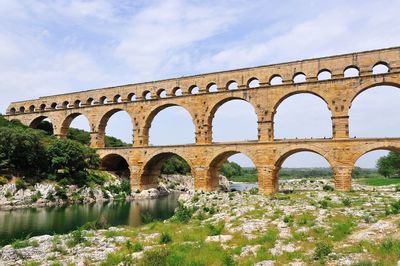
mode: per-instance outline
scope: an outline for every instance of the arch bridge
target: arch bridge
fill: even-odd
[[[257,169],[260,193],[269,194],[278,191],[278,172],[283,162],[288,156],[301,151],[310,151],[321,155],[331,164],[335,177],[336,190],[347,191],[351,189],[351,173],[357,159],[368,151],[379,149],[400,151],[400,138],[387,138],[361,139],[349,138],[349,110],[353,101],[361,92],[375,86],[386,85],[400,87],[400,47],[390,48],[270,65],[205,74],[186,77],[97,89],[60,95],[42,97],[32,100],[11,103],[6,112],[6,119],[17,119],[29,126],[36,127],[46,118],[51,120],[54,128],[54,134],[61,138],[65,137],[73,119],[80,115],[86,116],[90,125],[91,145],[109,166],[127,163],[132,189],[143,189],[155,186],[163,162],[174,153],[186,160],[191,167],[196,189],[207,191],[214,190],[218,184],[218,174],[223,162],[230,156],[236,153],[244,153],[252,159]],[[299,139],[283,140],[274,138],[274,116],[278,107],[286,98],[299,93],[310,93],[322,99],[331,113],[332,123],[332,137],[321,139]],[[245,101],[253,105],[258,121],[258,141],[218,143],[212,141],[212,123],[214,115],[220,106],[228,101],[237,99]],[[149,130],[154,117],[162,110],[171,106],[181,106],[189,112],[195,126],[195,144],[167,146],[149,146]],[[132,146],[121,148],[106,148],[104,139],[106,125],[111,116],[119,111],[126,111],[131,117],[134,140]]]

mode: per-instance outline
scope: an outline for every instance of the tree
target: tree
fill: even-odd
[[[229,179],[230,178],[236,176],[242,176],[243,174],[243,170],[241,166],[234,162],[225,161],[221,168],[221,174]]]
[[[161,173],[164,174],[178,174],[185,175],[191,172],[190,166],[188,164],[184,159],[179,156],[175,155],[174,155],[165,161],[161,169]]]
[[[400,177],[400,154],[395,152],[389,152],[389,154],[380,158],[377,162],[377,164],[378,172],[382,175],[386,177]]]
[[[88,175],[87,168],[97,168],[99,164],[100,160],[98,156],[94,150],[79,143],[78,142],[66,139],[67,140],[54,139],[47,148],[47,156],[49,159],[49,164],[50,172],[56,175],[59,180],[64,179],[77,184],[85,184]]]

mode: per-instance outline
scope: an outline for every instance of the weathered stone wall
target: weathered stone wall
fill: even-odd
[[[348,191],[351,187],[351,171],[357,158],[367,151],[379,148],[394,150],[400,148],[399,139],[349,139],[349,110],[354,99],[361,92],[374,86],[383,85],[400,86],[400,47],[385,49],[250,68],[172,79],[86,91],[61,95],[42,97],[35,100],[12,103],[7,110],[7,119],[20,119],[24,124],[34,127],[45,118],[52,120],[55,134],[64,138],[74,117],[85,115],[89,121],[91,129],[91,147],[98,148],[101,156],[116,153],[126,158],[130,167],[133,187],[144,188],[153,186],[162,161],[173,153],[177,153],[189,162],[196,180],[196,187],[205,190],[212,190],[217,184],[218,172],[223,161],[234,153],[242,152],[248,155],[256,165],[258,170],[260,190],[264,193],[274,193],[277,189],[277,174],[284,158],[296,152],[305,150],[317,152],[326,158],[333,168],[336,176],[336,189]],[[319,97],[325,102],[332,115],[332,138],[325,139],[284,141],[274,139],[274,115],[280,103],[287,98],[298,93],[310,93]],[[243,143],[212,143],[212,122],[215,113],[222,104],[233,99],[240,99],[248,102],[253,106],[258,119],[258,141]],[[162,110],[171,106],[181,106],[191,114],[196,131],[196,145],[156,147],[149,146],[149,129],[154,117]],[[130,114],[134,129],[132,133],[134,137],[133,147],[125,149],[104,149],[104,140],[105,130],[108,120],[113,114],[122,110]],[[388,67],[388,73],[374,74],[371,69],[379,63]],[[356,68],[360,73],[354,77],[345,77],[343,72],[350,67]],[[331,78],[326,80],[318,80],[318,74],[325,71],[330,72]],[[295,83],[294,79],[297,74],[305,74],[306,82]],[[270,81],[275,77],[282,77],[282,85],[272,85]],[[259,80],[259,86],[253,89],[249,82]],[[233,90],[229,89],[232,82],[237,82],[237,88]],[[218,92],[212,92],[208,89],[215,84]],[[182,97],[174,94],[179,88],[183,92]]]

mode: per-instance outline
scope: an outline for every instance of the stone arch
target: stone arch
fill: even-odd
[[[66,137],[68,135],[68,131],[70,127],[73,120],[79,116],[81,116],[81,115],[85,117],[89,125],[89,129],[90,127],[90,121],[86,115],[82,113],[78,112],[79,113],[73,113],[67,116],[63,121],[60,128],[60,133],[62,137]]]
[[[136,101],[136,94],[134,93],[129,93],[127,98],[129,102],[130,101],[133,102],[131,101]]]
[[[297,84],[299,83],[303,83],[307,81],[307,77],[305,73],[301,72],[298,72],[294,74],[292,78],[293,83]]]
[[[345,78],[350,77],[358,77],[360,74],[360,68],[358,66],[354,65],[349,65],[351,66],[347,66],[343,71],[343,75]]]
[[[53,134],[54,132],[54,126],[52,122],[48,116],[43,116],[43,115],[35,118],[31,121],[29,123],[29,127],[32,128],[37,129],[41,129],[47,131],[48,131],[49,134]],[[42,122],[46,120],[46,119],[50,120],[49,123],[51,123],[47,126],[52,126],[52,129],[45,127],[43,127],[41,126]]]
[[[328,69],[324,68],[326,69],[322,69],[318,72],[317,77],[317,78],[319,81],[324,80],[330,80],[332,77],[332,72]]]
[[[167,93],[165,89],[162,88],[158,90],[157,93],[157,97],[160,98],[165,98],[167,97]]]
[[[239,86],[237,81],[235,80],[231,80],[227,82],[226,86],[226,90],[236,90],[240,87],[237,86]]]
[[[255,163],[256,161],[252,154],[248,153],[247,151],[233,150],[230,149],[225,151],[221,152],[217,155],[211,158],[211,161],[208,162],[207,178],[209,179],[207,183],[208,189],[209,190],[215,190],[219,185],[219,177],[221,169],[223,164],[227,159],[233,155],[238,154],[243,154],[249,158],[253,163],[257,170],[257,166]]]
[[[273,75],[272,75],[269,80],[269,84],[272,86],[278,85],[282,85],[283,83],[283,79],[281,75],[277,74]]]
[[[214,82],[209,83],[206,87],[206,91],[209,92],[216,92],[218,91],[218,87],[216,83]]]
[[[257,77],[253,77],[249,79],[247,83],[247,87],[250,88],[256,88],[260,87],[260,82],[258,78]]]
[[[62,104],[62,108],[69,108],[70,106],[69,102],[68,101],[64,101]]]
[[[357,124],[364,125],[363,123],[356,123],[362,119],[367,119],[371,122],[378,121],[376,117],[374,117],[375,113],[370,117],[367,118],[364,113],[356,112],[357,106],[364,106],[359,104],[353,105],[356,100],[359,96],[363,97],[363,93],[369,90],[375,90],[376,93],[379,93],[379,87],[388,86],[390,90],[396,90],[400,89],[400,82],[395,82],[389,80],[381,82],[376,82],[369,84],[363,84],[363,86],[358,88],[358,89],[353,91],[354,94],[352,95],[348,104],[349,114],[349,132],[351,136],[360,136],[357,134],[363,135],[366,131],[355,133],[354,131],[354,127],[357,127]],[[392,95],[391,99],[386,101],[385,107],[393,107],[393,103],[394,97],[400,97],[400,91],[395,91],[396,95]],[[375,105],[376,110],[383,111],[384,107],[382,102],[376,106]],[[381,137],[396,137],[400,135],[396,134],[391,135],[393,136],[387,135]],[[368,99],[368,94],[366,94],[364,99]],[[395,118],[395,114],[391,116],[393,122],[393,118]],[[397,123],[390,123],[393,125],[397,125]],[[368,125],[373,125],[373,123],[369,123]],[[385,92],[390,93],[389,90]],[[381,89],[387,89],[386,87]],[[388,125],[387,123],[382,125]],[[375,138],[378,135],[374,135]],[[374,106],[372,104],[372,109]],[[388,110],[386,108],[386,113]],[[375,97],[373,100],[375,101]]]
[[[379,150],[383,150],[396,152],[400,152],[400,145],[398,144],[389,143],[385,144],[380,143],[376,143],[374,144],[364,145],[360,145],[359,149],[352,155],[351,162],[352,167],[354,168],[357,161],[364,155],[370,152]]]
[[[25,107],[23,106],[22,105],[19,109],[19,113],[25,113]]]
[[[81,107],[82,106],[82,102],[80,100],[76,100],[74,103],[74,107],[77,108]]]
[[[142,99],[147,100],[151,100],[152,98],[152,94],[149,90],[145,90],[142,94]]]
[[[9,112],[11,115],[12,115],[16,114],[16,108],[14,107],[12,107]]]
[[[190,160],[186,159],[184,155],[174,151],[175,152],[162,152],[151,156],[146,162],[140,172],[139,179],[139,185],[140,189],[147,189],[157,187],[158,183],[157,180],[161,173],[161,169],[165,161],[169,159],[171,156],[176,155],[180,157],[187,162],[193,172],[193,165]]]
[[[108,154],[101,158],[100,167],[100,169],[111,172],[123,179],[130,179],[131,174],[129,164],[127,159],[121,155],[114,153],[110,153],[112,154]]]
[[[183,92],[181,88],[179,87],[174,87],[172,91],[172,94],[175,96],[182,96],[183,94]]]
[[[102,104],[103,104],[103,105],[108,103],[108,98],[106,96],[102,96],[101,98],[100,96],[99,103]]]
[[[198,94],[200,93],[200,89],[197,85],[193,85],[189,87],[188,93],[192,95]]]
[[[387,62],[383,61],[378,61],[378,62],[374,64],[371,70],[372,72],[372,74],[384,74],[390,72],[390,66]]]
[[[261,120],[258,114],[254,105],[249,101],[241,97],[228,97],[224,99],[223,99],[216,103],[212,105],[212,107],[209,112],[207,118],[207,139],[211,141],[212,143],[213,136],[213,132],[212,130],[214,117],[216,113],[222,105],[233,100],[238,100],[243,101],[249,104],[253,109],[257,117],[257,121]]]
[[[99,148],[101,148],[105,147],[105,137],[107,124],[110,118],[115,114],[122,111],[127,113],[130,118],[133,130],[135,128],[135,124],[134,120],[130,114],[129,112],[122,108],[115,108],[109,110],[104,114],[101,117],[98,127],[97,145],[95,145]]]
[[[40,111],[45,111],[46,109],[46,104],[41,104],[39,108],[40,108]]]
[[[327,152],[327,151],[320,149],[314,146],[310,146],[304,145],[306,146],[303,146],[292,148],[289,147],[288,149],[284,150],[279,154],[274,163],[274,166],[280,169],[284,161],[290,156],[300,152],[311,152],[319,155],[325,159],[332,169],[334,166],[334,159],[329,156]]]
[[[271,113],[272,117],[271,119],[273,124],[275,124],[276,120],[276,114],[280,105],[287,99],[293,96],[301,94],[309,94],[317,97],[325,103],[327,108],[330,112],[331,115],[329,116],[332,116],[332,112],[331,108],[328,103],[328,102],[324,97],[317,93],[312,91],[302,90],[298,90],[300,91],[296,91],[288,93],[280,97],[276,102],[273,108],[273,112]],[[332,131],[332,127],[330,127],[331,132],[330,135],[325,137],[332,137],[333,132]],[[332,123],[331,117],[330,119],[329,117],[329,122]],[[275,136],[275,127],[273,130]]]
[[[188,108],[185,106],[173,103],[168,103],[156,107],[150,111],[148,115],[146,117],[142,134],[143,134],[142,144],[144,145],[148,145],[149,143],[149,134],[152,123],[155,117],[163,110],[170,107],[177,106],[178,106],[184,109],[190,114],[195,130],[197,130],[196,122],[194,119],[194,115],[190,112],[190,108]],[[196,136],[196,131],[195,134]]]
[[[35,112],[35,106],[33,105],[32,104],[29,108],[29,112],[32,112],[30,113]]]
[[[54,103],[51,104],[51,109],[55,110],[56,109],[58,108],[58,104],[54,102]]]
[[[114,96],[113,99],[113,103],[121,103],[122,102],[122,98],[120,94],[118,94]]]

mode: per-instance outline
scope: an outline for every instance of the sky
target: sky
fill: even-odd
[[[246,67],[395,46],[400,46],[400,1],[363,1],[359,0],[345,1],[265,1],[223,0],[217,1],[149,0],[91,1],[77,0],[71,1],[1,0],[0,8],[0,109],[4,112],[10,102],[89,89]],[[389,87],[379,87],[365,92],[356,99],[350,111],[350,135],[359,137],[400,136],[399,108],[400,91]],[[311,95],[295,95],[282,103],[276,116],[276,138],[331,136],[331,119],[325,104]],[[214,141],[244,140],[256,138],[256,123],[254,111],[246,102],[229,102],[218,110],[214,122]],[[149,137],[153,145],[193,142],[194,130],[190,117],[185,110],[171,107],[160,113],[153,122]],[[130,142],[132,135],[127,114],[117,113],[111,120],[106,132]],[[328,166],[324,159],[312,154],[296,154],[285,160],[284,167]],[[363,167],[374,167],[376,159],[384,153],[374,152],[362,158],[357,164]],[[252,163],[243,156],[237,156],[232,159],[248,167]],[[73,123],[74,127],[85,128],[85,118],[78,118]]]

